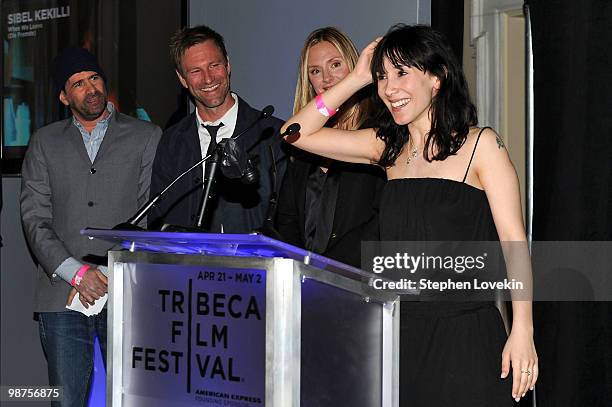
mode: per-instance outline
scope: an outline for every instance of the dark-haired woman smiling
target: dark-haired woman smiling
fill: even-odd
[[[285,124],[301,123],[300,136],[291,140],[295,146],[326,157],[357,163],[367,163],[384,166],[389,180],[382,195],[380,214],[380,236],[385,241],[488,241],[517,242],[526,248],[517,175],[499,136],[489,128],[478,129],[475,108],[470,101],[464,75],[445,38],[431,27],[398,25],[364,49],[355,68],[345,79],[321,95],[322,100],[310,102]],[[513,313],[512,329],[507,339],[499,312],[490,302],[415,301],[401,303],[400,402],[406,406],[512,406],[512,398],[519,399],[536,383],[538,372],[537,357],[533,341],[532,305],[530,300],[512,301]],[[379,102],[386,106],[376,117],[377,128],[349,131],[325,128],[317,105],[333,110],[360,89],[373,81],[377,87]],[[508,272],[517,266],[508,260]]]

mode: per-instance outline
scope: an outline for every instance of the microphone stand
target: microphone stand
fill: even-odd
[[[154,196],[148,201],[130,218],[125,222],[119,224],[113,227],[113,230],[144,230],[138,224],[158,202],[162,197],[173,185],[198,166],[210,159],[212,155],[208,155],[194,164],[190,168],[186,170],[177,177],[161,191]]]
[[[255,233],[262,234],[277,240],[282,240],[282,237],[274,226],[274,219],[278,202],[277,181],[277,171],[274,153],[271,145],[269,147],[269,151],[272,163],[271,173],[272,179],[272,192],[268,204],[269,204],[263,224],[259,228],[254,230]]]
[[[278,200],[278,186],[276,162],[272,146],[269,146],[269,150],[272,164],[272,191],[267,212],[262,226],[254,231],[256,233],[262,234],[277,240],[282,241],[282,237],[274,226],[274,221]],[[293,123],[280,135],[281,137],[292,136],[299,133],[300,129],[300,125],[297,123]]]
[[[207,174],[205,187],[197,221],[196,228],[201,230],[205,213],[206,212],[208,201],[214,197],[213,185],[215,184],[218,171],[218,165],[221,159],[221,155],[225,144],[225,140],[221,140],[217,145],[215,150],[210,160],[207,162],[205,170],[205,175]]]

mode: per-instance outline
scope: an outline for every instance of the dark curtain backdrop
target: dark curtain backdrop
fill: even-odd
[[[533,239],[539,241],[612,241],[612,3],[608,0],[532,0],[527,2],[531,15],[534,60],[535,130],[534,153],[534,200]],[[580,303],[534,303],[536,342],[540,359],[541,374],[537,388],[537,407],[576,406],[612,406],[612,303]]]
[[[460,64],[461,64],[463,53],[464,8],[464,0],[431,0],[431,26],[444,34],[447,38]]]

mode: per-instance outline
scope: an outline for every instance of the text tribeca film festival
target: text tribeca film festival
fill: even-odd
[[[177,402],[197,401],[205,405],[221,405],[237,407],[262,406],[265,399],[265,270],[160,264],[124,265],[123,281],[124,287],[123,303],[130,306],[124,311],[123,336],[123,372],[124,392],[131,396],[167,400],[169,396]]]

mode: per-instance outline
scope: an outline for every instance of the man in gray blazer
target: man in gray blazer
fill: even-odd
[[[76,288],[83,304],[92,304],[106,293],[105,256],[112,244],[79,235],[84,227],[109,228],[127,219],[148,199],[152,164],[157,144],[161,135],[160,127],[120,114],[107,99],[106,78],[95,57],[82,48],[68,48],[53,60],[52,71],[60,101],[71,109],[73,117],[41,128],[32,137],[22,168],[21,214],[25,234],[39,266],[35,286],[35,311],[38,315],[41,341],[48,361],[49,385],[63,386],[63,406],[83,406],[87,403],[88,385],[92,369],[94,337],[98,336],[105,357],[106,353],[106,311],[90,317],[65,308],[71,287]]]

